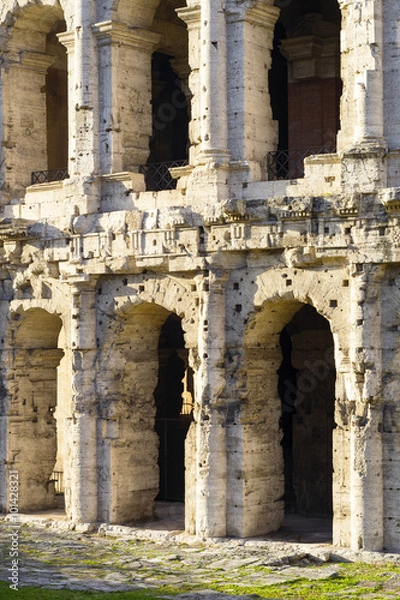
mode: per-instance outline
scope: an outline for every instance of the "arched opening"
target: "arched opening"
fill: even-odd
[[[188,100],[185,94],[182,80],[174,70],[171,63],[172,57],[160,52],[155,52],[152,58],[152,134],[150,141],[150,153],[147,163],[149,167],[146,172],[146,186],[148,191],[175,187],[174,180],[170,177],[168,168],[185,164],[188,158],[188,137],[189,107]]]
[[[61,479],[55,480],[54,475],[56,464],[63,465],[66,451],[64,443],[61,448],[57,441],[63,436],[58,431],[59,422],[61,427],[67,413],[68,399],[58,392],[58,368],[65,352],[59,346],[59,336],[62,329],[62,323],[59,317],[42,309],[32,309],[24,313],[14,315],[11,370],[13,374],[9,389],[7,464],[8,469],[18,472],[19,492],[19,511],[24,512],[41,511],[63,506],[60,496],[63,492]]]
[[[294,0],[290,2],[275,0],[275,5],[281,8],[280,16],[276,24],[269,82],[273,117],[278,122],[279,142],[276,152],[268,153],[268,179],[291,179],[304,176],[303,161],[307,155],[336,151],[336,138],[340,125],[340,99],[342,88],[340,73],[340,37],[341,15],[337,0]]]
[[[65,47],[59,42],[57,34],[65,31],[65,22],[57,22],[50,33],[46,36],[46,52],[49,56],[53,56],[54,60],[47,70],[46,79],[46,111],[47,133],[47,169],[52,173],[51,178],[57,177],[57,171],[60,171],[58,177],[67,172],[68,160],[68,104],[67,71],[67,52]]]
[[[269,72],[269,87],[273,119],[278,123],[278,144],[277,151],[280,152],[287,150],[289,146],[288,139],[288,68],[286,58],[281,51],[280,46],[282,40],[286,39],[286,31],[281,19],[279,19],[275,26],[273,42],[271,70]]]
[[[304,531],[304,522],[301,518],[293,519],[292,515],[316,518],[317,533],[325,539],[331,535],[332,503],[332,433],[334,425],[335,385],[335,369],[333,359],[333,340],[328,321],[312,307],[293,300],[282,300],[277,302],[267,302],[247,325],[243,344],[245,361],[244,372],[246,377],[245,400],[242,407],[240,445],[240,482],[230,512],[230,534],[248,536],[295,530],[296,540]]]
[[[10,195],[10,199],[23,193],[27,185],[63,179],[67,176],[68,138],[67,96],[67,53],[56,36],[67,29],[61,8],[36,5],[25,8],[11,27],[8,42],[9,59],[8,68],[1,73],[3,94],[5,162],[6,168],[5,189]],[[17,93],[19,102],[14,102]]]
[[[154,395],[157,410],[155,427],[159,438],[159,489],[157,500],[184,502],[185,492],[185,468],[184,451],[186,435],[191,422],[193,407],[193,376],[192,371],[188,366],[188,352],[185,347],[181,319],[172,313],[164,323],[161,329],[158,350],[159,365],[158,380]]]
[[[309,305],[304,305],[283,329],[280,335],[280,344],[282,352],[282,360],[278,372],[278,387],[281,404],[281,414],[280,423],[282,434],[281,444],[283,449],[285,490],[285,515],[295,514],[314,517],[332,517],[332,435],[334,426],[335,372],[333,357],[333,340],[328,321]]]
[[[152,56],[152,71],[151,75],[152,95],[152,130],[149,145],[149,153],[147,164],[141,167],[141,172],[145,174],[146,190],[153,191],[175,188],[176,182],[170,174],[169,169],[187,164],[189,148],[190,95],[188,89],[188,77],[189,73],[188,58],[188,35],[186,26],[176,13],[176,9],[185,5],[184,2],[170,2],[166,0],[161,0],[155,13],[152,27],[152,31],[161,35],[161,40],[157,50]]]
[[[131,308],[119,316],[117,329],[110,327],[106,334],[102,362],[108,367],[101,370],[98,379],[99,393],[103,394],[101,400],[103,421],[102,434],[102,446],[99,464],[100,481],[99,518],[114,523],[131,522],[154,519],[157,500],[180,502],[185,501],[185,437],[191,422],[192,406],[192,393],[191,372],[188,368],[188,353],[185,346],[181,320],[178,316],[155,304],[142,304]]]

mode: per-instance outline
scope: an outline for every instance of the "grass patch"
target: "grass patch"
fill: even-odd
[[[264,598],[269,598],[291,600],[324,600],[340,598],[363,598],[366,594],[378,592],[377,586],[366,587],[362,587],[358,590],[354,588],[355,583],[351,579],[339,577],[334,580],[311,581],[307,579],[299,579],[292,582],[287,582],[279,585],[247,586],[223,585],[213,586],[212,589],[231,594],[254,594]]]
[[[347,564],[338,564],[338,574],[317,580],[312,580],[305,578],[300,578],[280,584],[245,585],[238,585],[234,583],[225,583],[213,582],[209,587],[213,590],[236,595],[253,594],[265,598],[270,598],[286,600],[317,600],[352,599],[365,598],[366,595],[373,594],[374,600],[386,599],[392,596],[394,600],[400,599],[400,588],[391,590],[385,588],[385,583],[393,576],[400,578],[400,567],[392,565],[383,565],[377,566],[361,563]]]
[[[18,600],[154,600],[169,596],[173,597],[177,594],[202,589],[211,589],[215,591],[238,595],[253,594],[263,598],[270,598],[286,600],[313,600],[360,599],[373,593],[374,600],[386,599],[391,596],[394,600],[399,598],[399,589],[393,590],[384,589],[384,583],[394,576],[400,576],[400,568],[389,565],[385,567],[377,567],[369,565],[354,564],[338,565],[338,573],[319,580],[310,580],[305,577],[280,584],[240,585],[235,582],[221,581],[206,582],[195,586],[182,585],[178,587],[161,585],[153,589],[143,589],[121,592],[74,591],[65,589],[59,590],[46,589],[35,587],[20,587],[18,591]],[[0,598],[12,599],[14,591],[9,589],[9,584],[0,581]]]
[[[79,591],[64,589],[59,590],[21,586],[18,591],[18,600],[155,600],[178,594],[209,589],[219,592],[238,595],[251,594],[264,598],[287,600],[359,600],[369,597],[375,600],[400,599],[400,564],[385,564],[373,565],[361,563],[287,564],[275,568],[261,564],[243,564],[237,567],[236,557],[232,554],[233,564],[229,570],[229,552],[224,556],[196,559],[202,549],[193,553],[193,567],[189,555],[173,546],[165,548],[136,541],[123,541],[110,544],[98,544],[94,538],[94,546],[77,545],[76,552],[72,543],[67,542],[65,546],[73,549],[65,553],[61,544],[45,542],[42,549],[36,547],[33,535],[31,540],[21,543],[27,558],[27,570],[31,562],[34,568],[60,567],[64,580],[72,573],[71,564],[77,565],[73,576],[80,572],[84,578],[110,576],[110,582],[114,572],[133,585],[141,581],[144,588],[121,592]],[[9,582],[0,581],[0,599],[13,599],[13,590],[9,588]],[[283,583],[272,583],[274,574],[288,577]],[[228,568],[217,567],[219,558],[223,558]],[[52,581],[51,569],[49,568],[48,582]],[[94,573],[87,573],[92,568]]]

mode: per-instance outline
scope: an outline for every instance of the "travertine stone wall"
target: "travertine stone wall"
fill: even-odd
[[[251,170],[253,181],[265,179],[265,156],[267,151],[275,149],[277,141],[277,127],[272,118],[272,113],[268,91],[268,73],[271,66],[271,58],[268,50],[272,49],[272,42],[274,27],[279,14],[278,9],[269,3],[261,3],[241,4],[233,2],[229,12],[227,30],[229,86],[228,91],[228,129],[229,147],[233,161],[247,161]],[[239,53],[235,50],[239,47],[243,50]]]
[[[2,83],[2,124],[3,136],[2,145],[7,168],[3,165],[3,187],[5,194],[4,201],[20,197],[30,182],[30,172],[48,168],[46,122],[46,72],[53,63],[55,57],[47,52],[46,38],[51,29],[63,17],[62,10],[51,7],[30,6],[17,18],[9,15],[9,19],[14,25],[3,43],[3,62],[1,75]],[[16,89],[20,97],[20,102],[14,103]]]
[[[159,36],[148,30],[131,30],[127,25],[116,22],[107,21],[94,26],[99,48],[100,85],[102,94],[100,122],[103,126],[100,133],[102,146],[100,155],[103,161],[101,168],[102,173],[115,173],[127,171],[137,172],[139,166],[146,163],[149,151],[149,138],[151,134],[151,55],[159,40]],[[132,117],[139,114],[143,116],[139,120]],[[121,65],[116,70],[116,65]]]
[[[384,2],[382,5],[382,23],[383,21],[382,34],[384,40],[382,62],[384,86],[384,137],[390,150],[398,149],[398,142],[400,134],[399,125],[396,119],[390,118],[394,113],[395,108],[396,86],[397,77],[399,66],[399,42],[398,23],[396,19],[396,4]]]
[[[363,143],[383,142],[383,71],[382,66],[383,44],[382,1],[378,0],[368,0],[362,4],[348,0],[339,2],[342,15],[342,35],[341,48],[343,91],[341,107],[341,115],[342,127],[339,137],[340,149]]]
[[[160,440],[156,425],[157,407],[165,380],[165,364],[159,340],[164,323],[174,313],[185,335],[177,353],[193,374],[193,408],[179,465],[185,463],[185,530],[200,537],[261,535],[279,529],[288,511],[331,515],[334,544],[360,549],[400,551],[400,434],[399,430],[400,162],[396,77],[399,68],[396,0],[343,1],[318,15],[303,14],[302,3],[265,0],[158,0],[52,1],[3,0],[0,9],[0,507],[5,512],[9,508],[8,472],[18,469],[20,511],[38,511],[56,506],[52,471],[64,472],[66,516],[71,523],[130,522],[151,518],[160,488]],[[312,21],[337,34],[340,9],[340,71],[343,89],[340,105],[309,99],[320,115],[340,111],[339,152],[307,158],[304,179],[274,180],[266,168],[266,153],[277,150],[277,124],[272,117],[269,75],[275,24],[279,18],[294,33]],[[151,55],[157,50],[168,56],[190,102],[189,164],[175,169],[176,190],[148,191],[139,167],[148,161],[152,131]],[[48,168],[56,160],[46,140],[56,138],[48,123],[46,77],[55,60],[50,51],[57,39],[67,48],[68,106],[68,135],[59,141],[68,149],[68,179],[30,185],[31,172]],[[286,53],[309,88],[315,89],[315,76],[333,75],[331,50],[313,38],[314,50],[301,61],[296,44]]]

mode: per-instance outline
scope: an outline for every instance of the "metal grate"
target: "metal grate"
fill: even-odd
[[[57,495],[64,494],[64,481],[63,472],[55,471],[53,471],[53,472],[50,479],[54,481],[55,492]]]
[[[304,159],[309,156],[336,152],[334,147],[323,146],[321,147],[310,147],[306,149],[292,150],[281,150],[273,152],[269,152],[267,156],[267,165],[268,181],[295,179],[304,177]]]
[[[31,173],[31,185],[52,182],[60,181],[69,178],[68,169],[58,169],[46,171],[37,171]]]
[[[172,168],[186,166],[189,162],[186,160],[178,160],[174,161],[157,163],[152,163],[145,165],[141,165],[138,172],[144,174],[145,178],[146,186],[147,191],[158,191],[175,189],[177,182],[171,175],[169,169]]]

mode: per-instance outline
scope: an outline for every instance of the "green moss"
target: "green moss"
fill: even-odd
[[[232,550],[213,552],[208,548],[201,547],[186,553],[181,544],[158,544],[134,540],[110,541],[94,536],[89,537],[66,534],[62,536],[41,531],[32,530],[21,529],[21,558],[27,573],[31,565],[36,569],[42,565],[44,571],[48,570],[50,586],[53,573],[65,579],[79,577],[87,581],[110,579],[115,572],[117,580],[126,580],[133,584],[139,582],[147,588],[117,593],[85,592],[19,587],[18,600],[127,600],[154,599],[202,589],[210,589],[231,594],[255,594],[263,598],[294,600],[354,599],[372,597],[376,600],[400,597],[400,570],[400,564],[388,564],[372,565],[356,563],[309,565],[303,563],[272,568],[261,564],[262,552],[256,554],[259,558],[256,563],[242,564],[234,559],[230,568],[229,559],[246,558],[246,553],[239,550],[237,557]],[[13,593],[6,582],[0,582],[0,599],[13,599]],[[268,585],[273,574],[287,576],[291,581]],[[9,548],[5,542],[3,550],[3,560],[8,561]],[[224,570],[217,562],[224,558]],[[205,550],[208,554],[199,557]]]
[[[18,594],[18,600],[151,600],[180,593],[208,588],[229,594],[254,594],[262,598],[269,598],[291,600],[312,600],[361,599],[370,594],[375,600],[386,599],[392,596],[394,600],[399,597],[398,590],[384,589],[385,581],[394,576],[400,576],[400,567],[391,565],[376,566],[361,564],[345,564],[337,565],[338,571],[337,575],[327,574],[326,578],[315,580],[300,578],[280,584],[246,585],[239,585],[236,581],[242,577],[235,577],[234,581],[229,581],[232,576],[229,572],[225,575],[197,585],[162,586],[152,589],[143,589],[126,592],[81,592],[66,590],[46,590],[42,588],[26,587],[19,587]],[[12,598],[13,591],[6,582],[0,582],[0,598]],[[162,581],[162,573],[150,572],[153,579]],[[252,572],[263,572],[263,568],[254,567]],[[313,570],[315,567],[305,567],[305,570]],[[270,569],[264,568],[267,576]]]
[[[344,564],[338,565],[338,576],[329,576],[325,579],[313,580],[302,578],[280,584],[266,585],[239,585],[213,582],[209,585],[210,589],[231,594],[254,594],[261,597],[278,599],[293,600],[333,600],[337,598],[354,599],[363,598],[368,594],[373,594],[374,600],[385,599],[391,596],[395,599],[399,598],[399,590],[383,590],[384,582],[394,575],[400,576],[400,567],[391,565],[381,566],[375,566],[359,563],[361,564]],[[308,570],[314,567],[307,567]]]

